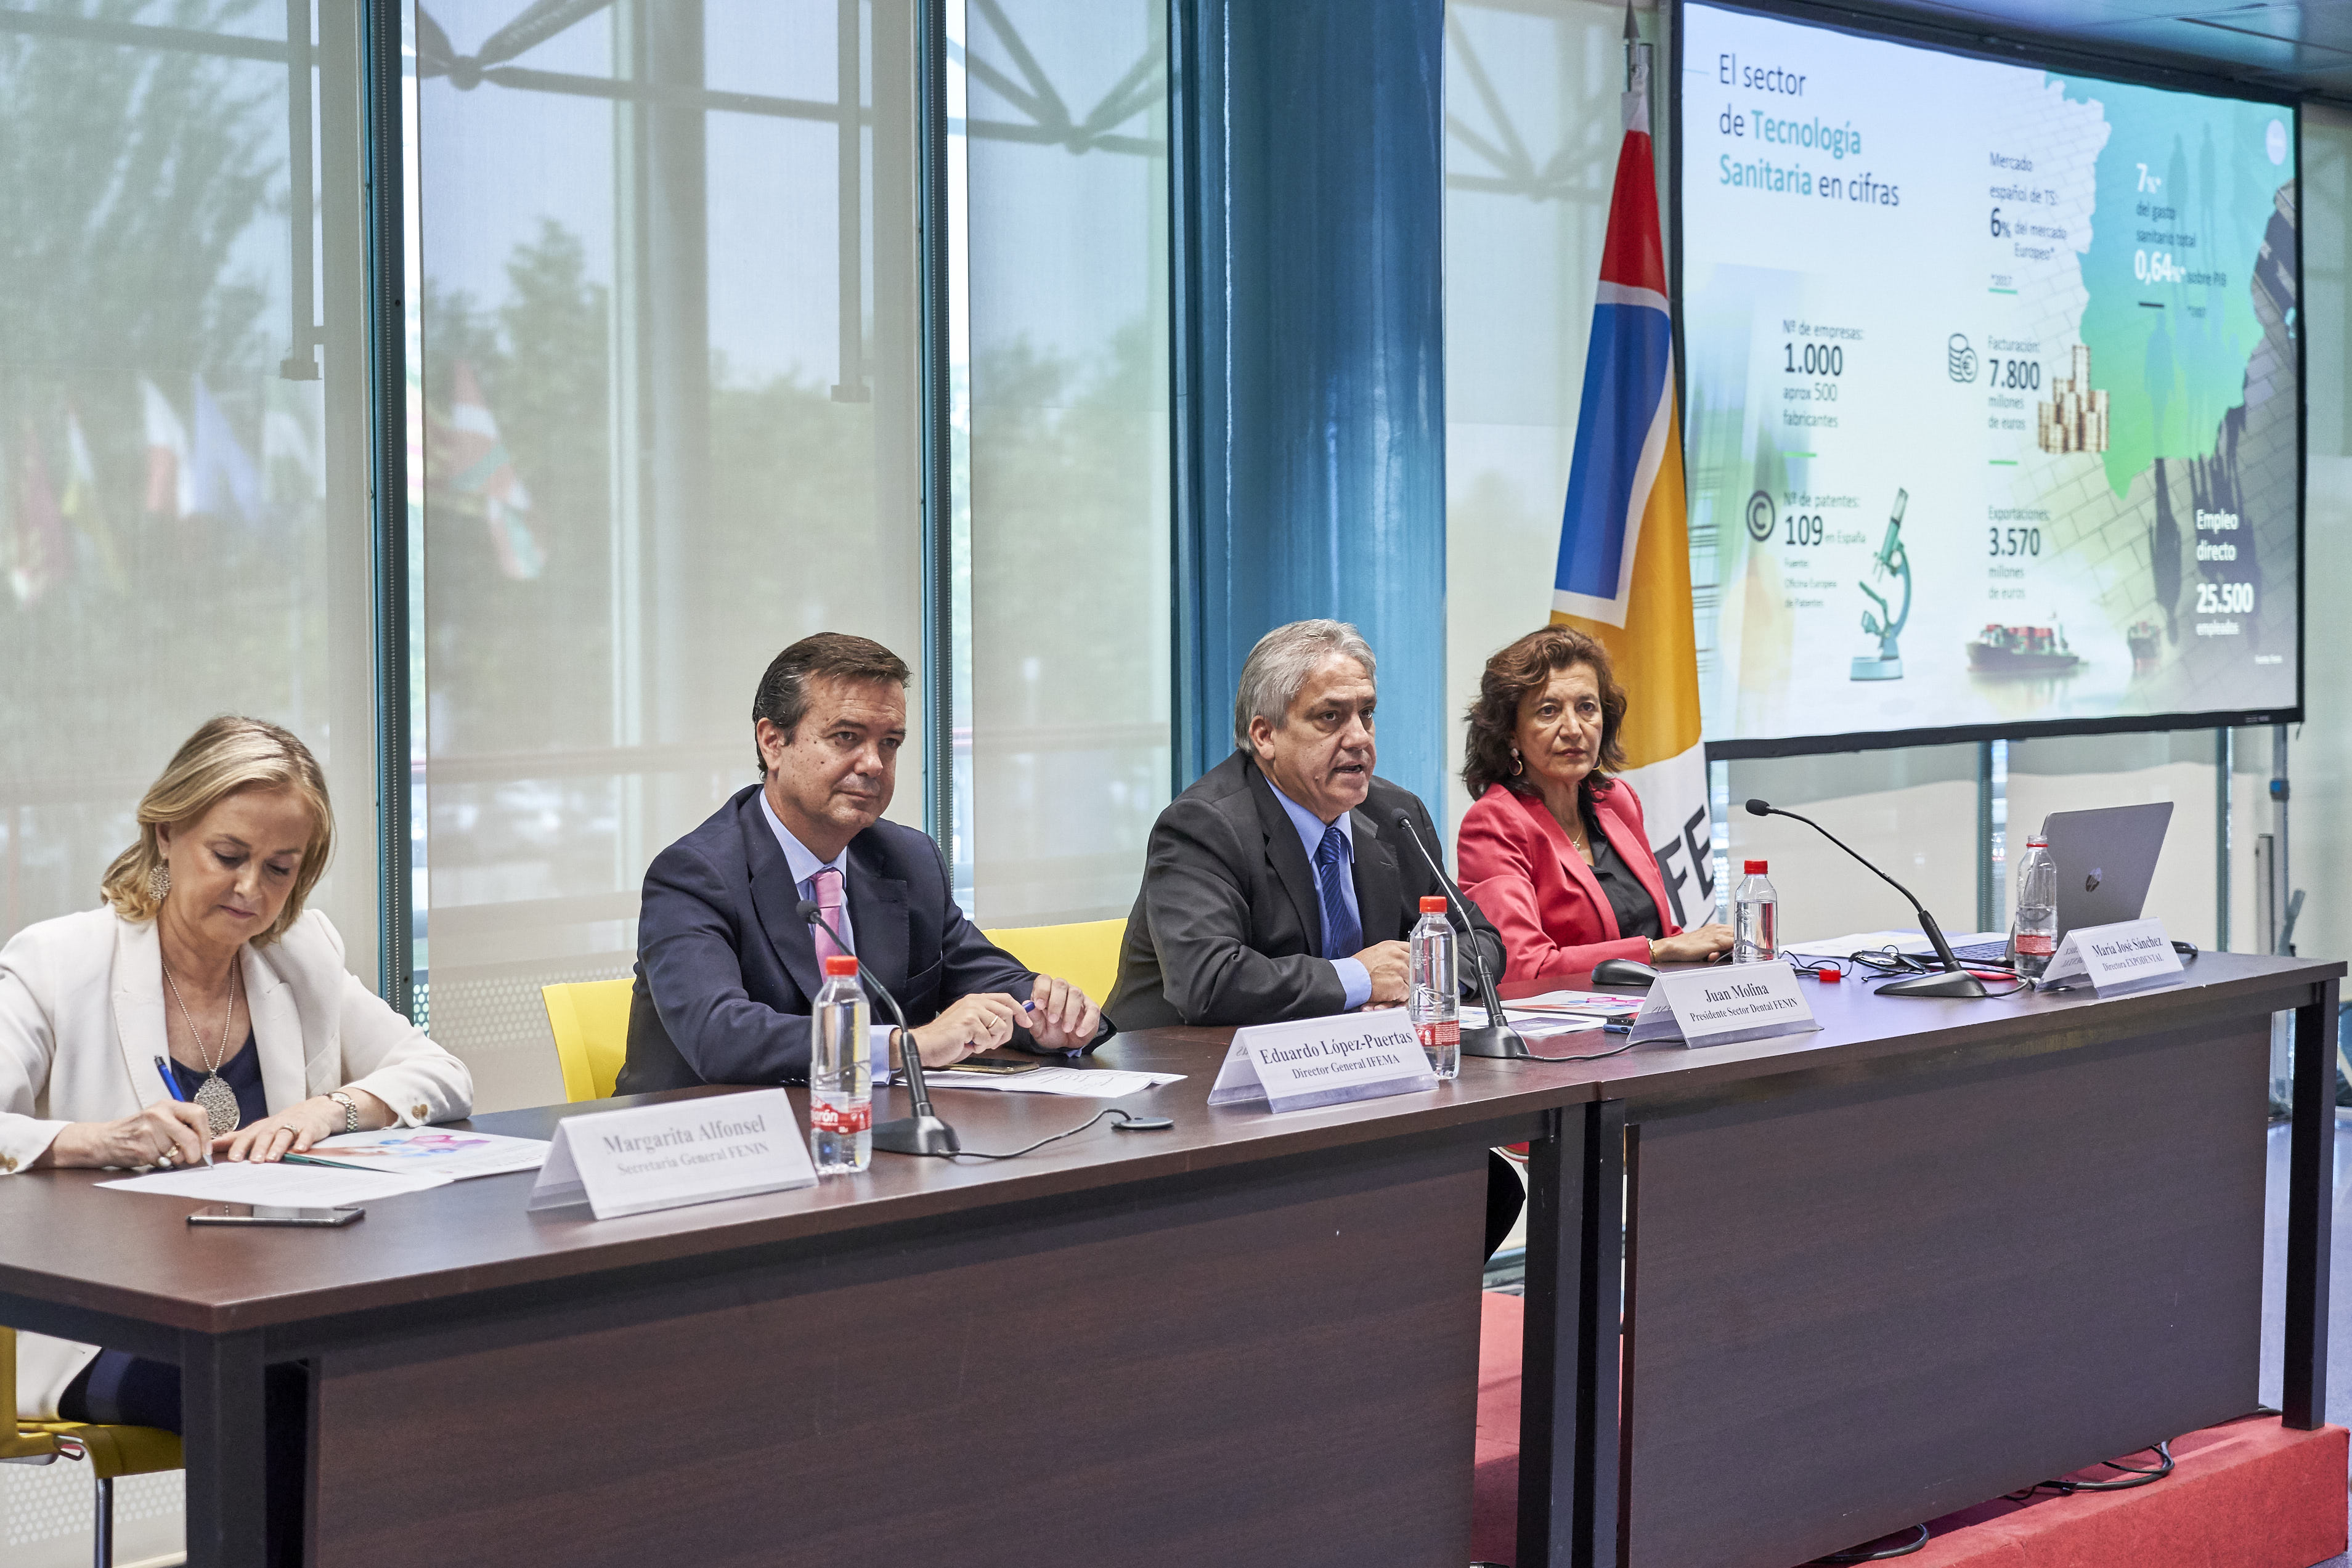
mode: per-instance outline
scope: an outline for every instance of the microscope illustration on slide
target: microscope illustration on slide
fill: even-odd
[[[1912,573],[1900,531],[1907,502],[1907,491],[1898,488],[1883,543],[1872,560],[1868,580],[1856,584],[1876,608],[1863,612],[1862,630],[1880,640],[1876,656],[1858,655],[1852,659],[1850,677],[1853,682],[1903,679],[1903,668],[1897,639],[1907,621],[1913,594]],[[1901,608],[1890,615],[1889,597],[1870,585],[1874,582],[1884,582],[1900,580]]]

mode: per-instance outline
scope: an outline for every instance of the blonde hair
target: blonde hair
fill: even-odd
[[[258,719],[223,714],[205,722],[181,746],[161,776],[149,788],[137,807],[140,838],[111,862],[100,881],[105,900],[122,919],[140,923],[154,918],[163,902],[152,888],[153,873],[166,862],[158,840],[158,826],[178,831],[190,826],[226,797],[246,789],[290,790],[310,810],[312,827],[290,892],[276,921],[252,943],[260,947],[277,940],[301,915],[307,895],[324,871],[332,851],[333,820],[323,773],[309,748],[288,729]]]

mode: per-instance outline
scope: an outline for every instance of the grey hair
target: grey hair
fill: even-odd
[[[1249,728],[1252,718],[1263,716],[1277,729],[1286,722],[1288,711],[1314,671],[1334,654],[1345,655],[1360,664],[1368,679],[1376,679],[1376,662],[1369,645],[1354,625],[1334,620],[1314,619],[1291,622],[1270,631],[1260,639],[1246,658],[1238,681],[1234,708],[1234,735],[1237,747],[1245,751],[1252,748]]]

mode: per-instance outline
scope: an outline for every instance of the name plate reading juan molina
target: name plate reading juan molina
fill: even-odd
[[[2183,972],[2181,961],[2167,936],[2160,919],[2151,917],[2070,931],[2053,956],[2040,982],[2043,988],[2086,979],[2100,996],[2164,982]]]
[[[1820,1030],[1790,966],[1777,959],[1746,965],[1660,972],[1632,1027],[1629,1044],[1651,1040],[1677,1040],[1696,1048]]]
[[[1436,1088],[1437,1082],[1406,1009],[1400,1008],[1238,1029],[1207,1101],[1211,1105],[1265,1101],[1271,1112],[1279,1113]]]
[[[562,1120],[526,1207],[533,1211],[587,1201],[598,1220],[813,1185],[817,1179],[805,1139],[782,1090],[766,1090],[571,1116]]]

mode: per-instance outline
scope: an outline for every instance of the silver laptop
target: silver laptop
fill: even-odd
[[[2174,808],[2169,801],[2052,813],[2044,819],[2043,833],[2058,873],[2058,941],[2074,929],[2139,919]],[[1964,961],[1999,960],[2006,955],[2006,941],[1954,949]],[[2011,831],[2011,867],[2022,860],[2021,837]]]

